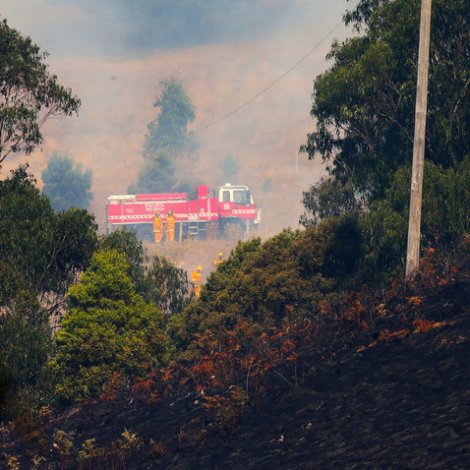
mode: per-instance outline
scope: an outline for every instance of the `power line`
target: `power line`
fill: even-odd
[[[332,29],[326,34],[306,53],[293,65],[285,72],[275,80],[256,94],[246,101],[231,111],[212,122],[196,130],[195,133],[201,132],[215,125],[236,113],[251,103],[272,88],[279,82],[284,78],[298,66],[311,54],[332,34],[339,28],[343,21],[342,20],[337,23],[333,29]]]

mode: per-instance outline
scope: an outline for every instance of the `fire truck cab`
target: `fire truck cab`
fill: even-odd
[[[226,184],[220,187],[218,193],[219,203],[228,203],[230,202],[241,205],[254,205],[253,197],[248,186],[238,185],[231,185],[230,183],[226,183]]]

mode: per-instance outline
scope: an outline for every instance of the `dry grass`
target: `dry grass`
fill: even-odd
[[[144,246],[147,256],[152,257],[155,255],[163,256],[180,268],[186,270],[190,276],[197,265],[201,265],[202,269],[203,281],[214,270],[213,261],[219,252],[224,253],[224,259],[227,259],[232,249],[236,245],[237,241],[217,239],[218,240],[186,240],[182,242],[165,243],[161,245],[149,242],[144,242]]]

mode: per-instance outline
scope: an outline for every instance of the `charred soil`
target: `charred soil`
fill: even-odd
[[[364,326],[364,318],[372,315],[371,307],[364,309],[361,321],[327,324],[318,330],[315,339],[298,348],[294,370],[291,363],[271,371],[261,394],[243,401],[236,413],[217,415],[208,409],[203,391],[196,389],[190,380],[181,380],[171,393],[139,394],[133,389],[121,390],[111,398],[73,406],[58,417],[46,417],[32,425],[18,426],[3,443],[5,455],[16,456],[24,469],[34,456],[41,455],[57,468],[190,469],[196,468],[305,469],[363,469],[367,468],[454,469],[470,468],[470,272],[468,266],[446,285],[411,296],[403,292],[385,305],[373,306],[375,318]],[[69,449],[57,436],[59,429],[70,443]]]

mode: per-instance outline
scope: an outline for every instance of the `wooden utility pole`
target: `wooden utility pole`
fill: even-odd
[[[430,40],[431,20],[431,12],[432,0],[421,0],[421,19],[420,24],[419,47],[415,123],[410,202],[409,221],[408,242],[406,268],[406,279],[409,280],[415,275],[419,267],[420,251],[422,191],[423,183],[425,140],[427,105]]]

